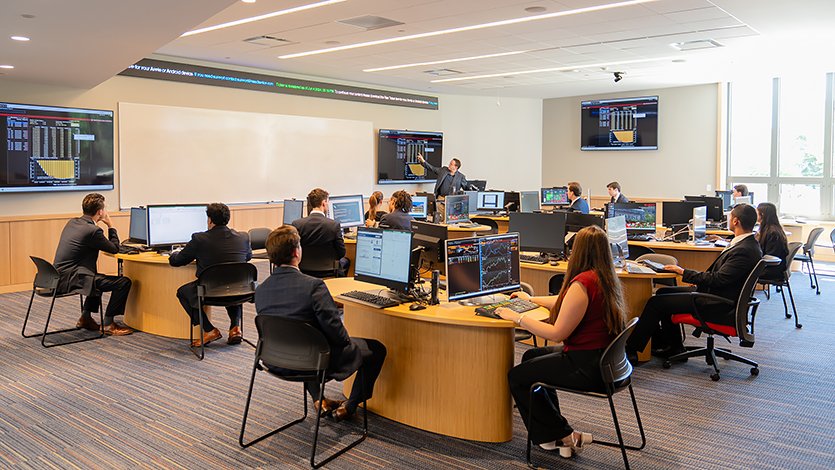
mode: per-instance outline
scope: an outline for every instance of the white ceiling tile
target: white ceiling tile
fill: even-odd
[[[741,26],[745,27],[744,23],[741,23],[737,20],[731,17],[726,17],[724,18],[692,22],[685,23],[683,24],[694,30],[701,31],[722,28]]]
[[[700,21],[720,19],[730,17],[727,13],[716,7],[710,7],[693,10],[691,10],[669,13],[665,14],[664,16],[675,22],[685,24]]]
[[[661,14],[712,7],[711,3],[706,0],[662,0],[664,1],[653,2],[642,4],[645,8],[657,13]]]

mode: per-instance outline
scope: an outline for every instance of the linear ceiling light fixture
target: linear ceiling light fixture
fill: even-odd
[[[441,64],[453,62],[460,62],[474,60],[491,58],[507,56],[533,52],[533,50],[524,50],[520,51],[516,51],[492,54],[469,57],[443,60],[408,64],[393,66],[365,69],[362,71],[367,72],[375,72],[399,69],[420,66],[424,66]]]
[[[233,21],[194,30],[184,33],[179,37],[184,37],[216,30],[271,18],[297,12],[334,4],[341,3],[348,0],[327,0],[297,7],[256,16]]]
[[[513,72],[508,72],[473,76],[434,80],[430,83],[435,83],[459,81],[480,79],[487,78],[504,77],[529,74],[538,73],[562,71],[571,71],[579,69],[596,68],[607,67],[617,65],[633,64],[646,62],[670,60],[674,57],[660,57],[662,58],[643,59],[639,59],[627,61],[623,61],[589,64],[583,64],[552,68]]]
[[[281,59],[288,59],[333,52],[390,43],[436,36],[447,34],[470,31],[500,26],[506,26],[525,22],[566,16],[603,10],[654,2],[660,0],[631,0],[621,2],[594,6],[539,15],[523,17],[443,30],[367,42],[292,54],[277,56]]]

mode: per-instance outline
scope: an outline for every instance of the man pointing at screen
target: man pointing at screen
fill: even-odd
[[[461,163],[457,158],[452,159],[447,167],[436,167],[427,162],[420,153],[416,157],[424,168],[431,171],[437,175],[436,185],[434,191],[435,196],[446,196],[469,187],[470,186],[465,177],[459,170]]]

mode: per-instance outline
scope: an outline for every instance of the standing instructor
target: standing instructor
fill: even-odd
[[[417,154],[416,158],[418,159],[423,167],[435,173],[437,177],[434,193],[436,197],[441,196],[446,196],[467,188],[470,186],[465,177],[459,170],[461,163],[457,158],[452,159],[447,167],[436,167],[427,162],[421,154]]]

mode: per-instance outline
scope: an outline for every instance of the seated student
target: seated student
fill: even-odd
[[[704,273],[671,265],[664,266],[665,269],[681,275],[683,282],[696,285],[696,291],[716,295],[736,302],[747,278],[762,256],[759,244],[752,231],[757,219],[756,209],[748,205],[737,205],[728,216],[729,228],[733,231],[734,237],[729,245]],[[680,330],[671,320],[672,314],[691,313],[691,300],[686,293],[694,290],[692,287],[677,287],[660,288],[647,302],[639,321],[627,341],[627,350],[631,353],[643,350],[650,339],[657,340],[662,344],[653,344],[653,354],[663,357],[669,357],[684,351]],[[727,325],[735,325],[735,307],[729,307],[723,303],[698,300],[700,308],[705,305],[702,318],[711,323]],[[717,307],[722,307],[719,312],[714,311]],[[660,334],[654,334],[659,328],[660,323]]]
[[[567,194],[571,203],[568,209],[570,211],[577,211],[586,214],[590,212],[588,202],[581,198],[582,192],[582,188],[578,182],[569,182]]]
[[[326,216],[329,205],[329,193],[321,188],[311,190],[307,197],[307,204],[309,213],[307,217],[293,221],[292,225],[296,227],[301,238],[301,244],[303,248],[313,246],[331,248],[333,259],[339,261],[338,275],[343,278],[347,273],[351,262],[345,257],[346,251],[341,226],[338,222]],[[332,271],[315,272],[311,271],[304,273],[316,277],[328,277],[333,275]]]
[[[559,296],[531,297],[523,293],[515,294],[550,309],[549,323],[526,319],[525,314],[518,314],[507,308],[500,308],[495,312],[506,320],[514,321],[521,327],[540,337],[563,344],[530,349],[525,352],[521,362],[508,373],[509,386],[532,441],[547,450],[560,450],[560,455],[566,458],[583,450],[583,445],[592,442],[592,435],[575,431],[560,412],[557,394],[552,390],[539,389],[535,394],[535,403],[529,402],[531,385],[539,381],[583,390],[603,392],[605,387],[598,364],[605,349],[623,329],[627,308],[623,286],[617,277],[606,232],[596,226],[590,226],[578,231],[563,284]],[[532,422],[527,421],[533,406]]]
[[[746,185],[742,184],[738,184],[740,185],[735,185],[733,189],[732,196],[734,198],[747,196],[749,195],[749,191]]]
[[[411,222],[413,218],[409,213],[412,209],[412,200],[410,194],[403,190],[399,190],[394,193],[390,199],[389,206],[390,212],[382,217],[379,224],[380,227],[400,230],[411,231]]]
[[[369,227],[375,227],[382,217],[386,212],[377,209],[383,198],[383,193],[375,190],[369,198],[369,210],[365,212],[364,218],[365,220],[365,225]]]
[[[294,226],[284,225],[271,232],[266,241],[266,248],[270,261],[277,266],[269,277],[258,286],[255,297],[257,315],[273,315],[306,322],[322,332],[330,347],[330,361],[327,373],[328,378],[343,381],[364,365],[364,372],[359,372],[347,401],[324,399],[321,405],[314,401],[314,408],[323,414],[331,414],[336,421],[342,421],[352,416],[363,399],[363,380],[367,397],[372,398],[374,385],[383,365],[387,351],[384,345],[376,340],[349,336],[341,320],[339,310],[323,280],[301,273],[298,267],[303,253],[299,235]],[[313,400],[318,400],[320,390],[318,382],[307,381],[305,388]],[[282,375],[298,375],[298,372],[279,368],[271,367],[272,372]]]
[[[771,255],[779,258],[783,261],[777,266],[768,266],[760,279],[775,280],[783,280],[789,251],[785,231],[779,220],[776,207],[773,203],[767,202],[763,202],[757,206],[757,210],[758,220],[760,227],[756,237],[760,245],[763,255]]]
[[[629,201],[621,192],[621,187],[617,181],[607,184],[608,193],[610,194],[610,203],[628,203]]]
[[[119,239],[106,208],[104,195],[92,193],[85,196],[82,203],[83,216],[68,220],[60,236],[53,263],[59,274],[58,293],[79,292],[86,297],[82,310],[82,315],[76,326],[80,328],[98,331],[100,327],[91,316],[91,312],[98,312],[101,307],[101,296],[96,294],[102,292],[112,292],[104,317],[104,323],[101,328],[106,335],[128,335],[134,331],[115,322],[115,316],[124,315],[127,300],[131,286],[131,280],[126,277],[105,275],[97,273],[97,263],[99,251],[115,254],[119,252]],[[103,222],[108,228],[107,238],[98,223]]]
[[[186,246],[170,255],[169,264],[176,267],[187,265],[196,259],[196,276],[200,276],[205,269],[215,264],[233,262],[247,262],[253,257],[249,237],[246,232],[237,232],[227,226],[231,216],[229,208],[223,203],[212,203],[207,206],[206,211],[209,229],[205,232],[194,233]],[[192,325],[199,325],[200,315],[203,317],[204,345],[222,338],[220,331],[211,323],[205,313],[198,310],[197,279],[180,287],[177,291],[177,297],[186,312],[190,316]],[[239,323],[242,317],[242,306],[231,306],[226,308],[230,323],[227,344],[239,344],[242,340],[242,334]],[[196,347],[201,345],[199,337],[191,343]]]

